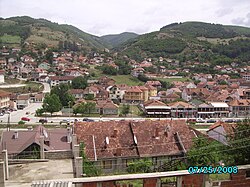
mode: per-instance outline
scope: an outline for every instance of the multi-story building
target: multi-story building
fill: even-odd
[[[50,78],[50,86],[53,87],[63,83],[69,84],[68,83],[70,84],[75,77],[73,76],[53,76],[51,77]]]
[[[10,104],[10,95],[11,93],[3,91],[4,90],[0,90],[0,107],[1,109],[6,108],[8,108]]]

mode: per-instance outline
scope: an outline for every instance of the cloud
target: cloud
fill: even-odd
[[[250,12],[245,16],[247,17],[239,17],[232,20],[232,23],[238,25],[250,26]]]
[[[220,9],[216,11],[216,13],[218,17],[222,17],[232,13],[233,11],[233,9],[231,8],[222,8],[224,9]]]

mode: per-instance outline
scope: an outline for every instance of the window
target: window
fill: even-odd
[[[110,160],[106,160],[108,161],[102,161],[102,168],[105,169],[112,169],[112,161]]]

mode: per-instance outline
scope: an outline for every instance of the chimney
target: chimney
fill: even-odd
[[[117,138],[118,130],[116,129],[114,129],[112,137],[115,138]]]
[[[106,137],[104,142],[105,144],[104,148],[106,149],[108,146],[109,142],[109,138],[107,137]]]
[[[67,143],[71,143],[72,141],[71,132],[71,128],[69,127],[67,127]]]
[[[170,133],[170,126],[168,125],[165,127],[164,134],[167,138],[168,136],[169,131]]]
[[[159,128],[157,127],[156,126],[154,138],[157,139],[159,139]]]
[[[14,134],[14,139],[18,139],[18,131],[15,131]]]

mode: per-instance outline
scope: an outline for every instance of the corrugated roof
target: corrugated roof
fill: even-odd
[[[225,107],[225,108],[229,107],[227,103],[221,102],[210,102],[212,106],[217,108],[218,107]]]

